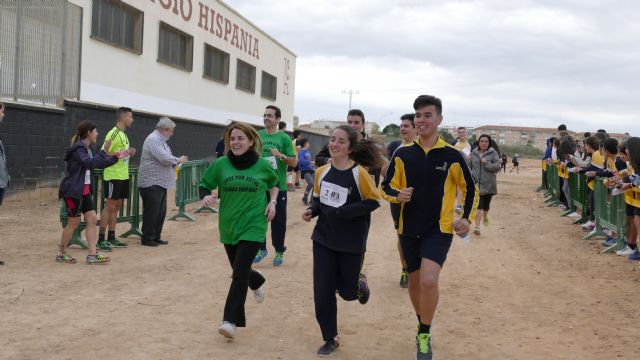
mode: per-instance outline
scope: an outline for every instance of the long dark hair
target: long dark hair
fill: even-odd
[[[89,120],[82,120],[78,125],[76,130],[76,134],[72,137],[71,141],[71,145],[75,144],[77,141],[85,139],[89,134],[91,132],[97,127],[95,123]]]
[[[479,143],[480,139],[484,137],[488,139],[489,143],[489,148],[493,148],[500,156],[500,151],[498,146],[496,142],[492,139],[490,135],[486,134],[483,134],[479,136],[477,141],[478,145],[478,151],[480,150],[479,145]]]
[[[636,173],[640,173],[640,138],[636,137],[630,137],[626,142],[627,152],[629,156],[629,161]]]
[[[339,129],[345,131],[348,135],[350,155],[350,158],[360,165],[371,168],[381,168],[384,164],[384,159],[382,155],[381,148],[376,140],[368,139],[363,139],[358,142],[358,134],[349,125],[340,125],[333,129],[335,130]]]

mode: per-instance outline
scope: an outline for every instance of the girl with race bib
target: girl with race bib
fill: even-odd
[[[319,168],[315,174],[312,204],[302,215],[303,220],[309,222],[313,217],[319,216],[312,235],[313,245],[313,271],[315,312],[325,344],[318,349],[318,355],[327,356],[336,351],[338,347],[336,291],[345,301],[359,300],[362,305],[367,302],[370,294],[365,275],[361,272],[363,263],[370,223],[370,213],[379,207],[380,195],[366,168],[382,167],[382,157],[373,142],[368,140],[358,142],[358,134],[348,125],[342,125],[335,128],[330,137],[329,150],[331,157],[331,162]]]

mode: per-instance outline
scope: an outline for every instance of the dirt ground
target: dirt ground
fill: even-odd
[[[311,274],[312,264],[310,235],[314,224],[301,221],[301,192],[289,193],[286,265],[275,269],[271,264],[273,249],[267,260],[256,266],[267,278],[266,299],[261,305],[247,299],[248,328],[240,329],[234,342],[229,342],[217,333],[230,280],[230,269],[222,246],[217,241],[217,214],[197,214],[195,223],[167,221],[163,237],[171,244],[156,248],[141,247],[137,238],[128,239],[129,249],[115,249],[111,263],[103,266],[65,265],[53,261],[60,234],[57,202],[9,202],[0,207],[0,259],[7,263],[0,267],[0,359],[313,359],[322,339],[314,315]],[[525,161],[521,174],[500,174],[499,193],[492,204],[490,227],[466,245],[456,238],[441,277],[441,297],[432,332],[435,359],[637,359],[638,302],[640,298],[640,272],[637,264],[615,255],[599,255],[599,241],[580,241],[581,230],[553,208],[544,208],[541,195],[533,192],[540,179],[536,161]],[[334,359],[415,359],[414,335],[416,322],[406,290],[398,287],[400,267],[387,203],[374,213],[365,265],[372,293],[368,305],[339,300],[339,329],[342,344]],[[71,255],[83,260],[85,251],[72,248]]]

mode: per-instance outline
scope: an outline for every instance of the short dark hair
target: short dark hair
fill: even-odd
[[[602,132],[597,132],[597,133],[593,135],[598,139],[600,145],[602,145],[602,144],[605,140],[609,138],[609,137],[606,133]]]
[[[567,129],[566,125],[564,124],[562,124],[558,126],[557,130],[560,131],[566,131]]]
[[[269,105],[265,108],[267,109],[271,109],[275,111],[275,115],[276,119],[282,118],[281,117],[281,112],[280,108],[274,105]]]
[[[298,139],[296,143],[297,146],[303,147],[310,141],[306,138],[300,138],[302,139]]]
[[[347,116],[357,116],[361,117],[363,125],[365,122],[365,116],[362,110],[358,109],[352,109],[348,112]]]
[[[583,136],[584,136],[584,140],[585,139],[591,136],[591,133],[589,132],[585,132]]]
[[[459,128],[458,126],[457,131],[462,130],[467,130],[466,127],[462,126],[460,127]]]
[[[122,116],[126,115],[128,113],[132,113],[132,109],[128,107],[120,107],[116,110],[115,117],[116,115],[116,120],[118,121],[120,120]]]
[[[619,145],[618,141],[614,138],[608,138],[610,139],[606,139],[603,143],[603,147],[608,153],[613,154],[618,154],[618,145]]]
[[[598,133],[605,133],[606,134],[607,133],[606,130],[602,129],[598,129],[597,132]]]
[[[600,140],[595,136],[591,136],[584,140],[586,145],[587,145],[593,149],[596,150],[600,149],[599,148]]]
[[[299,136],[300,136],[301,133],[300,130],[294,130],[292,133],[292,137],[295,139]]]
[[[402,121],[406,120],[411,122],[412,126],[415,127],[414,121],[415,115],[414,113],[409,113],[411,114],[405,114],[401,116],[400,120]]]
[[[632,137],[627,140],[627,152],[629,156],[629,160],[636,173],[640,172],[640,138],[636,137]]]
[[[413,106],[414,110],[416,110],[423,107],[431,105],[434,105],[439,116],[440,115],[442,114],[442,103],[440,99],[434,96],[430,95],[419,95],[415,100]]]
[[[285,129],[287,125],[286,122],[282,121],[281,120],[278,124],[278,126],[279,130],[283,130]]]

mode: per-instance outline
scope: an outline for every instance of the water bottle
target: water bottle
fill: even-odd
[[[461,234],[459,235],[460,239],[463,244],[469,243],[471,239],[471,235],[470,232],[466,232],[468,233]],[[461,220],[462,219],[456,219],[454,222],[454,229],[457,228]]]

